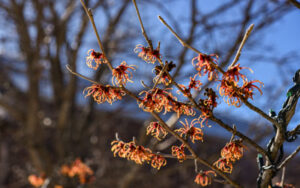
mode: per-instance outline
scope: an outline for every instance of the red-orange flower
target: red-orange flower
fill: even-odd
[[[226,79],[232,81],[236,81],[234,82],[238,83],[241,77],[244,80],[246,78],[245,75],[244,75],[239,72],[243,69],[248,69],[252,72],[253,72],[250,68],[246,67],[240,67],[240,64],[237,64],[233,66],[228,69],[223,76],[223,79]]]
[[[221,150],[221,154],[222,158],[228,159],[226,160],[229,161],[235,162],[235,161],[240,159],[243,155],[243,149],[246,147],[242,144],[242,140],[240,139],[238,140],[234,140],[226,144],[224,148]]]
[[[202,84],[200,81],[196,80],[197,75],[198,77],[197,73],[194,77],[190,77],[190,81],[188,87],[185,86],[181,84],[177,84],[182,88],[183,92],[183,95],[187,97],[190,97],[191,95],[191,89],[200,90],[200,87]],[[176,92],[179,93],[180,93],[180,89],[179,91]]]
[[[185,120],[185,123],[181,121],[179,122],[185,127],[183,128],[179,128],[174,131],[180,133],[181,138],[184,134],[187,138],[189,136],[191,140],[194,144],[195,140],[198,140],[203,141],[203,133],[201,129],[200,128],[196,128],[195,125],[199,122],[198,119],[194,119],[189,126],[189,124],[186,118]]]
[[[255,87],[260,93],[262,96],[262,92],[261,88],[263,85],[263,83],[258,80],[251,81],[249,82],[246,80],[244,80],[243,85],[241,88],[241,96],[242,94],[245,99],[251,98],[252,100],[253,98],[253,92]],[[260,85],[258,86],[254,85],[254,83],[259,83]]]
[[[225,158],[221,158],[213,164],[220,170],[226,173],[231,173],[233,168],[233,167],[232,163]]]
[[[161,140],[159,136],[162,135],[162,139],[163,138],[167,135],[167,131],[158,123],[160,122],[151,122],[147,128],[147,132],[146,133],[147,135],[150,134],[159,140]]]
[[[218,87],[219,87],[219,92],[221,96],[226,96],[227,98],[227,100],[226,101],[224,97],[224,101],[229,105],[233,105],[237,107],[240,107],[241,105],[241,100],[239,96],[239,90],[236,82],[225,80],[227,79],[222,79],[221,82]]]
[[[158,169],[158,171],[161,167],[166,165],[167,163],[166,159],[162,156],[160,155],[153,154],[152,157],[151,161],[151,165],[152,167]]]
[[[118,88],[115,88],[108,85],[104,86],[104,85],[97,84],[93,84],[93,85],[84,89],[83,93],[87,92],[87,95],[86,93],[85,97],[90,96],[92,96],[95,101],[99,104],[105,102],[105,101],[111,104],[116,100],[120,100],[123,98],[121,97],[125,95],[125,92]]]
[[[76,159],[70,166],[64,165],[62,166],[61,170],[62,174],[66,175],[70,177],[78,176],[79,178],[80,183],[83,184],[91,182],[92,178],[90,177],[92,176],[94,172],[92,171],[90,167],[89,167],[85,164],[79,159]]]
[[[204,187],[205,186],[210,185],[212,180],[212,175],[215,176],[216,176],[216,173],[214,171],[208,170],[210,171],[206,171],[198,173],[194,181],[196,183]]]
[[[204,54],[198,54],[198,56],[192,59],[192,63],[196,68],[196,69],[198,72],[199,76],[204,76],[202,75],[208,74],[208,78],[210,81],[214,79],[217,79],[218,75],[216,70],[213,64],[217,64],[218,56],[219,55],[213,54],[208,55]],[[195,62],[196,60],[196,64]]]
[[[115,158],[118,153],[118,156],[123,158],[127,157],[125,155],[125,143],[123,141],[115,140],[111,142],[112,147],[111,148],[112,153],[113,152]]]
[[[132,79],[132,74],[129,69],[136,71],[134,70],[137,70],[133,67],[136,65],[127,65],[127,64],[124,60],[120,65],[112,70],[112,76],[113,74],[112,81],[113,85],[118,85],[123,84],[121,85],[126,85],[127,82],[134,82],[130,79]]]
[[[37,188],[43,185],[45,181],[45,178],[44,177],[40,177],[35,175],[30,175],[29,177],[28,175],[28,180],[31,185]]]
[[[176,157],[178,157],[176,158],[180,161],[178,162],[183,162],[186,158],[185,151],[184,153],[185,146],[183,143],[182,145],[178,147],[179,146],[172,146],[172,155]]]
[[[158,48],[153,50],[149,47],[144,47],[143,45],[139,44],[139,46],[138,44],[134,50],[135,53],[138,53],[138,57],[142,58],[142,59],[148,63],[150,63],[154,64],[157,59],[161,59],[161,56]]]
[[[164,67],[165,71],[166,72],[161,73],[161,72],[163,68],[161,65],[159,65],[155,66],[154,71],[154,72],[156,76],[153,80],[154,83],[158,82],[159,85],[161,83],[167,86],[171,83],[172,80],[171,79],[167,73],[168,72],[169,72],[174,68],[177,66],[171,61],[172,62],[166,62],[168,61],[165,62],[167,67],[165,69]],[[158,80],[159,79],[161,80]]]
[[[88,66],[89,67],[95,69],[93,70],[97,70],[97,68],[98,68],[100,64],[105,63],[105,58],[103,54],[99,52],[97,52],[93,49],[91,49],[87,51],[88,56],[86,58],[86,63]]]
[[[191,105],[183,103],[176,101],[172,101],[172,107],[171,109],[175,112],[176,112],[178,117],[182,116],[180,115],[183,114],[189,116],[194,116],[196,113],[192,107]]]

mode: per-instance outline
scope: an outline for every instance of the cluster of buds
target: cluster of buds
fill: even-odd
[[[208,170],[210,171],[200,171],[197,175],[194,181],[196,183],[204,187],[205,186],[210,185],[212,181],[212,176],[216,176],[216,173],[214,171]]]
[[[156,89],[152,89],[148,92],[149,91],[142,91],[139,95],[145,94],[139,105],[140,108],[147,112],[160,112],[164,109],[165,114],[166,113],[172,111],[176,112],[178,116],[178,117],[182,114],[186,115],[191,116],[195,115],[195,112],[191,106],[177,101],[177,98],[173,96],[170,92],[166,91],[169,89],[164,89],[154,88]]]
[[[101,64],[106,62],[105,59],[104,55],[102,53],[98,52],[97,52],[93,49],[91,49],[87,51],[88,56],[86,58],[86,64],[87,64],[89,68],[91,68],[95,70],[97,70],[100,65]]]
[[[181,121],[180,122],[183,126],[183,128],[176,129],[175,132],[178,132],[182,138],[183,135],[185,135],[185,140],[188,136],[192,142],[195,143],[195,140],[199,140],[203,142],[203,131],[199,128],[195,127],[195,125],[199,123],[199,121],[198,119],[194,119],[191,123],[190,125],[187,120],[188,119],[185,119],[185,123]]]
[[[127,82],[134,82],[130,79],[132,79],[132,74],[129,69],[136,71],[134,70],[137,70],[133,67],[136,65],[127,65],[127,64],[124,60],[121,64],[112,70],[112,76],[113,74],[112,81],[113,85],[123,85],[125,86]]]
[[[160,122],[151,122],[147,128],[147,132],[146,133],[147,135],[150,134],[156,138],[157,140],[161,140],[160,136],[161,134],[163,139],[167,134],[167,131],[158,123]]]
[[[93,173],[94,175],[94,173],[90,167],[89,167],[85,164],[79,159],[76,159],[70,166],[66,165],[63,165],[61,168],[61,172],[63,175],[67,175],[67,176],[72,178],[76,176],[78,176],[79,180],[81,184],[91,183],[94,179]]]
[[[90,96],[92,96],[95,102],[96,102],[99,104],[105,102],[107,102],[111,104],[116,100],[121,100],[122,98],[125,94],[126,93],[119,88],[116,88],[109,85],[104,86],[104,85],[97,84],[93,84],[92,86],[85,88],[83,92],[85,95],[85,97]],[[86,91],[86,95],[85,93]]]
[[[155,63],[157,59],[161,59],[161,57],[159,47],[155,48],[157,49],[152,49],[149,47],[144,47],[143,45],[139,44],[139,46],[138,44],[134,50],[135,53],[138,53],[138,57],[142,58],[145,62],[154,64]]]
[[[206,121],[206,125],[209,127],[211,126],[207,125],[207,121],[206,120],[212,115],[213,109],[217,106],[217,102],[216,101],[218,97],[215,92],[214,92],[212,88],[206,88],[204,94],[207,98],[205,99],[200,99],[198,103],[198,107],[199,105],[201,112],[201,116],[200,114],[199,119],[203,119],[202,120],[200,124],[201,124],[202,127],[205,120]]]
[[[242,140],[240,139],[236,139],[238,140],[233,140],[226,144],[224,148],[221,151],[221,158],[213,164],[216,166],[222,171],[228,173],[232,173],[233,163],[240,159],[243,155],[243,152],[245,147],[242,143]]]
[[[115,140],[111,142],[112,147],[111,150],[115,156],[117,155],[122,158],[126,158],[133,161],[138,164],[143,164],[144,162],[149,163],[151,163],[151,166],[159,170],[161,167],[166,165],[166,161],[164,157],[158,154],[154,154],[149,148],[145,148],[142,146],[138,145],[133,141],[126,143],[122,141],[118,140]]]
[[[213,80],[217,79],[218,77],[217,70],[216,72],[215,66],[217,63],[218,59],[218,55],[214,54],[206,55],[208,54],[198,54],[198,56],[192,59],[192,63],[195,67],[198,72],[199,77],[200,76],[205,76],[203,75],[208,74],[208,80],[212,81]]]
[[[246,100],[249,98],[253,99],[253,95],[254,89],[256,89],[262,94],[261,88],[263,85],[263,83],[257,80],[251,81],[249,82],[245,76],[246,75],[240,74],[240,70],[244,69],[248,69],[252,72],[253,71],[249,68],[245,67],[240,67],[240,64],[238,64],[228,68],[228,69],[223,75],[222,80],[220,80],[219,88],[219,92],[221,96],[226,96],[227,98],[226,103],[230,105],[235,105],[233,106],[240,107],[241,105],[241,97]],[[241,87],[238,84],[241,79],[243,83]],[[253,83],[257,83],[261,84],[258,86]]]

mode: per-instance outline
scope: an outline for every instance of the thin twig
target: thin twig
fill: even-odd
[[[195,48],[183,41],[176,32],[172,29],[170,25],[168,25],[164,19],[160,16],[158,16],[159,20],[166,26],[179,41],[182,45],[183,46],[188,48],[192,50],[198,54],[202,55],[206,55]],[[224,70],[214,63],[212,62],[209,63],[216,69],[223,74],[225,73]]]
[[[69,65],[66,65],[66,69],[71,73],[74,75],[84,79],[88,81],[98,85],[103,85],[101,84],[100,83],[93,80],[87,77],[82,75],[82,74],[75,72],[71,69]]]
[[[242,41],[237,52],[233,61],[229,67],[228,68],[228,69],[235,65],[239,59],[241,54],[242,49],[246,41],[250,35],[251,31],[253,30],[254,24],[251,24],[246,31]]]
[[[85,4],[83,0],[80,0],[83,7],[85,11],[88,16],[91,23],[92,23],[93,29],[97,38],[98,44],[102,52],[102,54],[103,54],[108,66],[112,71],[113,69],[113,68],[111,64],[107,58],[106,54],[104,50],[104,48],[99,35],[94,21],[93,15],[91,9],[88,9]]]
[[[293,130],[289,132],[290,135],[294,135],[298,133],[299,130],[300,132],[300,124],[296,126]]]
[[[281,181],[280,186],[283,187],[284,186],[285,172],[286,168],[284,167],[283,167]]]
[[[136,3],[136,0],[132,0],[133,3],[135,7],[136,11],[140,24],[142,32],[143,35],[149,46],[152,51],[153,49],[152,41],[150,40],[149,39],[144,28],[142,20],[140,16],[139,10]]]
[[[298,146],[298,148],[292,153],[287,157],[285,159],[277,168],[278,170],[284,167],[290,160],[296,156],[296,155],[300,150],[300,146]]]
[[[154,90],[157,86],[159,82],[162,77],[164,72],[166,71],[168,64],[167,62],[163,67],[158,76],[158,78],[155,83],[152,89]]]
[[[200,172],[198,170],[198,166],[196,158],[194,161],[195,169],[195,173],[196,173]]]
[[[299,9],[300,9],[300,2],[299,2],[296,0],[288,0],[289,2],[293,4],[293,5]]]

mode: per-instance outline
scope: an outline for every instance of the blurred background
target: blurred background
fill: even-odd
[[[111,75],[108,69],[103,66],[96,71],[88,68],[85,63],[86,52],[90,49],[99,50],[93,30],[79,0],[0,0],[0,183],[0,187],[11,188],[31,187],[26,178],[31,174],[39,174],[44,173],[51,178],[49,187],[59,184],[72,188],[75,184],[59,174],[61,165],[80,158],[95,171],[95,181],[85,187],[118,187],[122,188],[139,187],[199,187],[194,182],[194,161],[179,163],[174,159],[168,159],[167,166],[158,171],[146,165],[138,165],[124,159],[114,158],[110,148],[110,142],[114,140],[114,136],[117,131],[121,139],[128,142],[135,136],[138,143],[164,153],[170,153],[170,146],[178,144],[173,137],[167,136],[160,144],[145,134],[145,128],[153,119],[139,108],[135,100],[127,97],[110,105],[106,103],[98,105],[89,97],[85,98],[81,91],[92,84],[70,74],[66,69],[67,63],[73,70],[104,84],[111,84]],[[266,112],[271,108],[278,113],[285,99],[287,90],[293,85],[292,78],[296,70],[300,68],[299,58],[300,54],[300,11],[286,0],[223,0],[137,0],[145,28],[155,47],[161,41],[161,53],[164,60],[173,61],[177,66],[171,73],[180,84],[185,84],[195,72],[190,61],[197,54],[181,46],[177,39],[158,21],[157,16],[161,15],[187,43],[208,54],[214,53],[220,55],[219,64],[225,69],[232,61],[236,51],[248,26],[253,23],[255,27],[243,50],[239,63],[243,66],[251,67],[253,74],[246,70],[242,71],[252,80],[258,79],[264,83],[263,96],[256,92],[252,103]],[[137,94],[145,88],[139,83],[141,79],[150,87],[153,83],[153,65],[145,64],[133,51],[137,44],[147,45],[142,36],[135,10],[131,0],[86,0],[86,4],[93,10],[95,21],[105,49],[114,66],[119,65],[122,61],[139,66],[133,76],[134,84],[128,84],[128,88]],[[218,100],[219,106],[215,112],[217,117],[221,118],[229,125],[235,124],[239,130],[265,147],[272,134],[273,126],[245,107],[237,108],[228,106],[220,96]],[[232,136],[216,125],[210,128],[204,127],[204,142],[194,145],[199,156],[213,162],[218,159],[220,150]],[[248,145],[244,157],[235,164],[232,177],[246,187],[255,187],[258,171],[256,165],[256,152]],[[287,167],[285,181],[300,187],[298,175],[300,170],[299,155]],[[178,126],[176,114],[161,115],[171,126]],[[299,143],[299,139],[295,142],[285,145],[285,155],[291,153]],[[300,122],[300,114],[298,109],[290,124],[290,130]],[[204,86],[216,89],[217,85],[203,78]],[[214,183],[210,187],[227,187],[221,184]],[[275,179],[279,181],[281,177],[279,173]],[[202,169],[206,170],[205,166],[198,166]]]

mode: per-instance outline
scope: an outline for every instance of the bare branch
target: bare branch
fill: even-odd
[[[254,24],[251,24],[246,31],[242,41],[237,52],[235,57],[233,61],[229,67],[228,68],[228,69],[236,64],[239,59],[240,55],[241,55],[241,51],[246,41],[250,35],[252,30],[253,30]]]
[[[287,157],[286,158],[277,168],[278,170],[282,168],[292,159],[293,159],[300,150],[300,146],[298,146],[298,148],[292,153]]]
[[[288,0],[289,2],[293,4],[293,5],[299,9],[300,9],[300,3],[296,0]]]
[[[152,41],[150,40],[149,39],[144,28],[143,23],[140,16],[139,10],[136,3],[136,0],[132,0],[135,7],[136,11],[140,24],[142,32],[143,35],[149,46],[152,51],[153,49]]]

